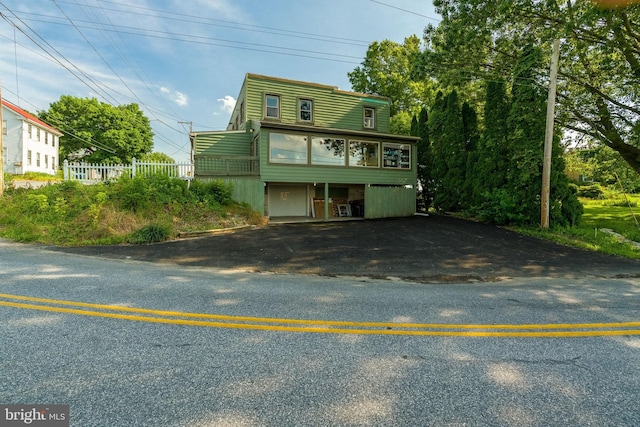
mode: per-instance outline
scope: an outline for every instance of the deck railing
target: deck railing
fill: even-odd
[[[195,166],[195,170],[198,176],[236,176],[259,175],[259,158],[256,156],[236,156],[202,155],[196,155],[194,160]]]

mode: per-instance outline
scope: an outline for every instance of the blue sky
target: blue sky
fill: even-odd
[[[332,85],[351,90],[347,74],[361,63],[370,42],[388,39],[398,42],[413,34],[421,36],[426,25],[437,23],[438,18],[430,0],[182,0],[0,0],[0,10],[4,19],[0,21],[0,77],[3,97],[31,112],[45,110],[62,95],[92,97],[116,105],[136,102],[151,121],[154,132],[154,151],[164,152],[180,162],[189,159],[188,125],[180,122],[193,122],[193,130],[219,130],[225,128],[244,77],[247,72]]]

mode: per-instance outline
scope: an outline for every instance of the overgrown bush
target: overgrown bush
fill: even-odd
[[[159,175],[148,177],[125,177],[105,184],[83,185],[74,181],[66,181],[36,189],[7,189],[4,198],[0,199],[0,236],[23,242],[39,242],[47,244],[68,245],[135,243],[150,243],[169,239],[180,231],[193,231],[261,222],[262,216],[253,212],[249,207],[235,204],[232,199],[232,186],[221,181],[207,183],[193,182],[190,187],[184,180]]]
[[[221,180],[217,180],[213,181],[207,182],[196,181],[192,182],[190,190],[198,200],[207,205],[211,206],[220,205],[224,206],[232,202],[233,189],[232,185]]]
[[[135,244],[146,244],[160,242],[168,240],[171,236],[171,230],[169,226],[163,225],[153,224],[149,224],[135,231],[129,238],[129,242]]]

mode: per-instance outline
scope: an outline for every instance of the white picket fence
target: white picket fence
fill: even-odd
[[[131,177],[140,176],[148,176],[156,174],[164,174],[168,176],[188,180],[193,179],[193,165],[190,163],[171,163],[149,162],[140,162],[133,158],[130,165],[96,164],[92,163],[78,162],[72,163],[65,160],[63,164],[64,181],[71,180],[79,181],[86,184],[92,184],[119,179],[123,174]]]

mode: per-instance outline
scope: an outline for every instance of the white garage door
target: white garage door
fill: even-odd
[[[292,185],[270,184],[268,190],[269,196],[269,216],[273,217],[282,216],[308,216],[307,199],[307,185]]]

